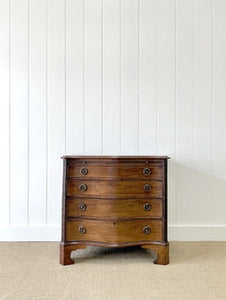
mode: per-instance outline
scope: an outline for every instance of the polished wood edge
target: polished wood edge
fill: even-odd
[[[105,196],[99,196],[97,199],[97,195],[93,196],[89,195],[88,196],[84,195],[85,196],[80,195],[78,196],[74,196],[66,195],[66,198],[69,199],[82,199],[80,200],[84,201],[84,199],[91,199],[106,200],[113,200],[111,201],[120,200],[125,201],[129,199],[130,200],[136,199],[141,200],[158,200],[160,201],[164,199],[161,197],[150,197],[144,196],[130,197],[126,196],[122,198],[123,197],[109,197],[109,198]]]
[[[67,172],[67,165],[65,159],[63,162],[63,178],[62,195],[62,212],[61,225],[62,223],[61,230],[61,238],[63,242],[65,239],[66,233],[65,218],[67,210],[67,200],[66,202],[67,194],[67,186],[66,182]]]
[[[67,265],[74,264],[74,260],[71,259],[71,252],[76,250],[79,249],[83,249],[87,247],[86,245],[76,244],[66,244],[61,242],[59,246],[60,246],[60,264],[63,265]]]
[[[92,197],[90,196],[83,197],[77,196],[66,196],[66,199],[69,200],[76,200],[81,199],[81,201],[84,201],[85,197],[86,199],[101,200],[111,200],[113,201],[118,200],[122,201],[121,200],[127,201],[128,200],[146,200],[144,201],[152,200],[156,200],[161,201],[164,199],[160,197],[149,197],[145,196],[141,197],[129,197],[125,198],[115,197],[104,197],[100,198],[96,196],[94,197],[93,195]]]
[[[106,217],[108,218],[88,216],[84,215],[85,216],[66,216],[65,219],[66,221],[83,220],[85,219],[86,220],[104,221],[109,222],[120,222],[144,220],[148,221],[155,220],[163,220],[163,218],[161,217],[143,216],[145,217],[128,217],[112,218]]]
[[[162,182],[163,180],[163,178],[153,178],[151,179],[143,177],[141,178],[136,178],[116,177],[111,176],[107,177],[85,177],[77,176],[79,177],[73,176],[67,176],[67,182],[68,180],[73,181],[108,181],[106,182],[113,181],[130,181],[135,182],[139,181],[156,182]]]
[[[86,195],[82,196],[84,195],[74,196],[66,195],[67,199],[73,199],[71,198],[78,199],[83,199],[80,201],[85,201],[83,200],[88,198],[91,199],[96,199],[97,197],[97,195],[88,195],[88,196]],[[105,198],[107,200],[119,200],[121,201],[128,200],[128,196],[121,197],[117,197],[117,195],[114,199],[112,196],[108,198],[105,196],[99,196],[98,200],[103,200],[104,202]],[[136,199],[145,200],[145,199],[149,200],[147,199],[154,199],[158,200],[156,199],[162,200],[162,197],[157,198],[155,197],[150,197],[140,196],[135,197],[137,198],[133,198]],[[133,199],[132,197],[129,197],[129,199]]]
[[[168,240],[168,212],[168,183],[167,179],[168,175],[168,161],[165,161],[164,164],[164,174],[163,189],[163,201],[162,206],[163,224],[163,240],[166,241]]]
[[[148,242],[150,241],[140,241],[124,243],[113,243],[99,242],[85,241],[79,240],[81,241],[74,241],[62,243],[60,243],[66,246],[72,246],[74,245],[85,246],[84,248],[88,246],[113,247],[122,247],[141,246],[152,246],[150,245],[162,246],[164,247],[168,245],[169,244],[168,242],[156,241]]]
[[[168,242],[164,244],[156,244],[142,245],[140,246],[144,249],[149,249],[155,251],[157,254],[157,259],[153,262],[156,264],[165,265],[169,264],[169,244]]]
[[[128,159],[132,160],[139,159],[170,159],[170,157],[168,156],[114,156],[96,155],[87,156],[85,155],[80,156],[74,155],[65,155],[60,158],[75,158],[81,159],[79,158],[86,159]]]
[[[96,178],[90,177],[77,177],[75,176],[71,177],[67,176],[66,179],[66,181],[91,181],[91,182],[96,180],[99,181],[107,181],[105,182],[114,181],[125,181],[137,182],[141,181],[148,182],[163,182],[163,179],[153,178],[152,179],[148,178],[133,178],[111,177],[107,177],[103,178],[103,177]]]

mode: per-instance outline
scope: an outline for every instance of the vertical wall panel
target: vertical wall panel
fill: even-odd
[[[101,27],[102,19],[102,0],[85,0],[85,47],[84,51],[85,59],[85,95],[84,100],[85,114],[84,125],[85,149],[85,154],[102,154],[102,57],[101,59],[102,51],[102,31]]]
[[[157,123],[156,125],[157,118],[156,114],[157,110],[157,46],[157,11],[158,1],[154,0],[140,0],[140,18],[139,22],[140,26],[139,41],[139,81],[139,154],[153,155],[157,154]]]
[[[28,210],[28,125],[28,46],[28,0],[12,0],[11,3],[11,105],[11,118],[10,147],[11,165],[10,173],[11,195],[11,224],[23,225],[27,224]]]
[[[0,65],[0,74],[1,96],[0,123],[0,134],[1,138],[0,157],[0,177],[1,187],[0,210],[0,225],[7,225],[9,222],[9,106],[10,94],[9,90],[10,86],[10,78],[9,80],[10,72],[10,35],[9,37],[10,29],[10,8],[8,0],[0,0]]]
[[[138,85],[139,81],[138,72],[138,57],[139,53],[138,49],[139,45],[139,38],[138,34],[139,26],[139,19],[138,0],[123,0],[121,3],[121,154],[138,154],[139,132],[139,114],[138,107],[139,109],[138,100],[139,102],[138,93]]]
[[[60,158],[65,152],[65,51],[65,0],[48,0],[47,32],[48,42],[47,48],[48,56],[47,84],[48,96],[48,121],[47,125],[48,143],[47,147],[48,179],[48,190],[47,197],[48,195],[47,212],[47,222],[50,224],[59,224],[60,220],[62,175],[62,161]]]
[[[175,189],[176,185],[175,176],[175,156],[176,152],[175,143],[176,134],[175,121],[175,3],[170,0],[166,0],[164,1],[158,1],[157,22],[157,47],[158,51],[157,56],[157,72],[156,76],[157,84],[157,110],[156,114],[157,122],[157,146],[158,154],[163,155],[167,155],[171,157],[169,161],[169,173],[168,171],[169,179],[168,206],[169,224],[176,224],[176,212]]]
[[[110,0],[103,0],[103,154],[111,154],[115,155],[120,153],[120,77],[121,79],[120,72],[120,1]]]
[[[211,52],[211,6],[212,0],[196,0],[194,10],[195,14],[194,27],[195,32],[194,59],[195,90],[194,125],[195,123],[194,134],[195,149],[194,156],[195,162],[194,166],[196,171],[195,176],[195,213],[193,222],[197,224],[208,224],[212,219],[212,205],[213,189],[212,166],[212,77],[211,73],[212,69]]]
[[[1,137],[0,160],[1,195],[0,204],[0,239],[55,239],[59,238],[62,185],[62,161],[59,157],[65,154],[154,155],[168,155],[172,158],[169,162],[169,223],[172,227],[170,239],[216,239],[225,238],[226,202],[226,145],[224,138],[226,127],[226,32],[226,4],[224,0],[38,0],[0,0],[0,76],[1,92],[0,133]]]
[[[226,145],[225,141],[226,123],[226,30],[225,32],[226,24],[226,2],[223,0],[214,0],[213,13],[213,85],[213,98],[214,136],[213,147],[214,145],[213,153],[214,165],[213,163],[215,181],[214,179],[214,208],[213,212],[214,224],[225,224],[226,216],[226,154]]]
[[[177,4],[176,11],[176,88],[176,148],[176,155],[177,163],[176,167],[177,193],[177,220],[179,224],[189,224],[193,223],[195,205],[194,204],[194,127],[194,30],[193,26],[194,16],[194,12],[193,1],[180,0],[175,3]]]
[[[46,219],[46,141],[46,63],[46,0],[37,1],[35,0],[30,0],[29,3],[29,224],[44,224]]]
[[[74,155],[83,153],[83,117],[84,113],[83,108],[83,78],[84,72],[83,68],[84,58],[84,17],[84,0],[66,0],[66,153]]]

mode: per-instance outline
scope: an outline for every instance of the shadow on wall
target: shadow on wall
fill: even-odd
[[[226,225],[226,169],[222,165],[218,165],[211,166],[211,162],[203,161],[197,161],[192,165],[186,165],[172,159],[169,161],[168,176],[168,205],[169,225]]]

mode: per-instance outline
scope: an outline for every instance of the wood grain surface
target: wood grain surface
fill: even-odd
[[[89,196],[96,197],[107,197],[105,198],[114,197],[118,198],[129,197],[153,197],[162,198],[162,182],[160,181],[141,180],[133,181],[104,180],[90,180],[86,179],[82,180],[77,180],[67,179],[67,196],[80,197],[85,197]],[[144,191],[144,184],[151,184],[151,191]],[[87,191],[80,191],[79,186],[84,183],[87,187]]]
[[[120,157],[102,156],[64,156],[64,163],[63,191],[62,206],[62,238],[60,248],[60,261],[63,265],[73,263],[70,257],[70,252],[88,245],[98,246],[121,247],[135,245],[150,246],[149,248],[157,252],[158,258],[156,263],[163,264],[167,264],[169,260],[167,234],[167,161],[168,157],[134,157],[124,156]]]
[[[120,218],[133,218],[139,217],[149,218],[147,217],[162,218],[162,200],[158,199],[111,199],[101,199],[79,198],[67,199],[67,211],[66,216],[69,217],[78,216],[83,217],[107,219]],[[145,210],[144,207],[145,203],[147,207],[150,204],[150,210]],[[82,204],[85,210],[80,209],[78,205]]]
[[[115,163],[117,164],[105,164],[99,165],[101,164],[95,165],[94,164],[88,165],[85,164],[71,165],[68,166],[68,170],[67,177],[71,178],[72,176],[77,178],[81,177],[88,178],[101,178],[108,179],[113,178],[132,179],[136,178],[145,179],[163,179],[163,168],[161,168],[161,163],[160,166],[153,164],[149,163],[145,165],[146,164],[121,164]],[[82,174],[82,170],[86,170],[87,174],[85,175]],[[144,175],[145,170],[150,172],[150,174]]]
[[[122,242],[149,241],[162,241],[162,220],[154,220],[150,219],[146,220],[115,221],[106,221],[83,219],[77,219],[75,220],[70,220],[66,221],[66,241],[88,241],[101,242],[118,243]],[[143,233],[143,227],[150,227],[151,232],[148,234]],[[78,231],[80,226],[84,226],[87,232],[83,234]]]

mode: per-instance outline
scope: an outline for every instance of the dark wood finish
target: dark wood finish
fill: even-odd
[[[78,216],[88,218],[108,219],[133,218],[151,218],[149,217],[158,218],[162,218],[162,200],[158,199],[124,199],[102,199],[94,198],[96,199],[84,198],[69,198],[67,201],[67,211],[66,216],[69,217]],[[148,204],[150,205],[150,209],[148,211]],[[82,211],[82,205],[85,205],[85,209],[84,207]],[[145,204],[147,208],[145,211]]]
[[[60,262],[63,266],[74,262],[70,257],[71,251],[90,245],[112,247],[124,247],[136,245],[141,245],[144,249],[148,248],[157,252],[157,258],[156,263],[161,264],[167,264],[169,261],[169,249],[167,237],[167,156],[64,156],[63,196],[62,199],[62,240],[60,246]]]
[[[110,198],[114,197],[116,198],[139,197],[151,197],[162,198],[162,191],[163,187],[162,185],[162,181],[150,181],[146,180],[128,181],[106,180],[77,180],[67,179],[67,196],[78,197],[95,197]],[[145,191],[144,188],[145,184],[150,184],[151,188],[150,191]],[[85,190],[81,190],[80,187],[82,185],[86,185],[87,189]]]
[[[64,243],[60,243],[60,264],[65,265],[73,264],[74,262],[75,261],[71,259],[71,252],[76,250],[78,249],[82,249],[86,248],[86,245],[82,245],[76,244],[78,245],[65,245]]]
[[[114,156],[94,155],[90,156],[86,155],[77,156],[69,155],[64,155],[66,156],[62,156],[61,158],[69,160],[71,159],[75,161],[86,161],[88,160],[99,161],[100,164],[102,160],[103,161],[109,161],[114,163],[114,162],[126,160],[127,161],[131,161],[137,163],[137,162],[156,161],[161,161],[169,159],[171,157],[165,156]]]
[[[163,179],[163,166],[161,161],[159,164],[154,163],[142,164],[121,164],[117,163],[113,164],[88,164],[90,165],[84,164],[69,164],[67,178],[80,178],[86,180],[86,179],[95,178],[110,179],[108,178],[125,179],[142,179],[146,180],[153,179]],[[145,175],[145,170],[150,170],[150,174]],[[81,172],[86,169],[86,172]]]
[[[149,219],[145,220],[115,221],[90,220],[88,219],[75,219],[66,221],[66,242],[70,242],[78,240],[87,241],[101,242],[112,243],[119,243],[126,242],[124,243],[135,242],[144,240],[151,241],[162,241],[162,224],[161,220],[155,220]],[[150,228],[150,233],[146,235],[143,231],[144,226]],[[87,232],[83,233],[80,233],[79,230],[80,227],[85,228]]]
[[[166,243],[168,243],[167,225],[168,218],[166,217],[168,216],[167,211],[168,211],[167,206],[168,201],[167,196],[168,198],[167,181],[167,177],[168,171],[167,166],[168,168],[167,160],[165,160],[164,163],[164,171],[163,188],[163,204],[162,208],[163,220],[163,224],[164,222],[165,226],[163,226],[163,241]]]
[[[140,246],[144,249],[149,249],[155,251],[157,253],[157,257],[155,261],[153,262],[156,264],[165,265],[169,264],[169,245],[168,243],[166,244],[158,244],[144,245]]]

